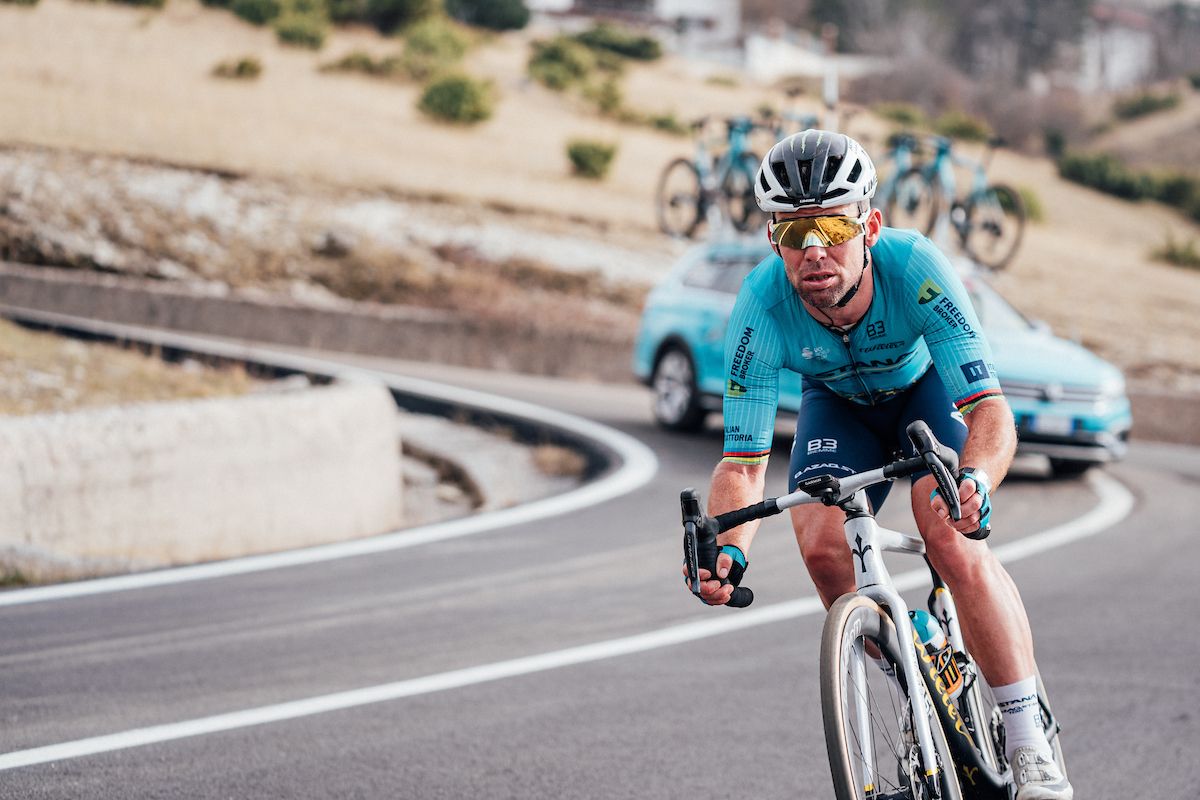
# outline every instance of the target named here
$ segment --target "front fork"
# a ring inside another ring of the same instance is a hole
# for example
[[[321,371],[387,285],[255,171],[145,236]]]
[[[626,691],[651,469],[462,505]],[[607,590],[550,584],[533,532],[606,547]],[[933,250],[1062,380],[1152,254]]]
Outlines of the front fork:
[[[937,779],[939,771],[929,720],[935,713],[925,692],[915,691],[915,687],[924,686],[924,681],[913,644],[914,635],[906,603],[892,587],[892,581],[881,554],[883,549],[905,549],[923,553],[923,542],[880,527],[866,511],[863,501],[862,514],[848,517],[845,524],[846,537],[854,559],[858,592],[889,609],[899,639],[905,685],[909,688],[914,730],[920,750],[925,781],[933,797],[939,796]],[[865,696],[865,654],[855,652],[857,664],[851,673],[856,698]],[[865,784],[874,784],[875,767],[870,754],[865,754],[860,765]],[[858,721],[864,731],[869,729],[864,708],[858,710]]]

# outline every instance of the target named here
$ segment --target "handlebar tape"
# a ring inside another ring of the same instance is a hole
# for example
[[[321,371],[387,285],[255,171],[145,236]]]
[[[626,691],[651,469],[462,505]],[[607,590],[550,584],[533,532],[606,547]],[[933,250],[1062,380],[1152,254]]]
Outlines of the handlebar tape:
[[[735,588],[727,605],[736,608],[743,608],[748,606],[753,602],[754,596],[753,592],[749,587],[740,586]]]
[[[776,498],[768,498],[760,503],[749,506],[745,508],[718,515],[714,518],[717,523],[719,532],[724,532],[750,521],[763,518],[777,514],[783,510],[778,507]]]

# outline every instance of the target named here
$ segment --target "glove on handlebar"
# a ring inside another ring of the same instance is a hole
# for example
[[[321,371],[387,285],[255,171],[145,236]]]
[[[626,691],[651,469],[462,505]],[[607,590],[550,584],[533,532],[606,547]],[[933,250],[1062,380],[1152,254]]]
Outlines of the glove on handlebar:
[[[960,482],[965,479],[970,479],[975,483],[977,492],[981,495],[982,505],[980,511],[980,519],[979,528],[973,533],[965,534],[968,538],[977,539],[986,538],[990,533],[990,517],[992,510],[990,499],[990,486],[985,473],[978,472],[974,467],[966,467],[959,471],[957,478]]]

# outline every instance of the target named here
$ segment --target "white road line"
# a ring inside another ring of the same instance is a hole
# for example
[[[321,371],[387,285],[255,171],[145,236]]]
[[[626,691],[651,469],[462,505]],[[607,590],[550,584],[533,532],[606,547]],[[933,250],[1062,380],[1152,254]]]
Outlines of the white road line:
[[[740,630],[817,613],[823,609],[818,599],[810,597],[626,637],[525,657],[354,690],[308,698],[295,701],[12,752],[0,756],[0,771],[291,719],[451,689],[676,645]],[[1101,500],[1093,510],[1071,522],[996,548],[995,553],[1005,562],[1016,561],[1104,531],[1125,517],[1133,507],[1134,499],[1131,493],[1117,481],[1098,472],[1088,478]],[[913,589],[928,583],[928,571],[920,569],[898,575],[893,582],[902,590]]]

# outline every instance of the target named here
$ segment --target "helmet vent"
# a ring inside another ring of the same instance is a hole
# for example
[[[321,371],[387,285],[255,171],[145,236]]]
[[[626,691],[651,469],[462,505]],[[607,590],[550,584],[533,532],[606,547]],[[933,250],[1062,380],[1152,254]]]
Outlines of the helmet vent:
[[[772,170],[776,178],[785,189],[791,188],[785,164],[777,162],[771,165]]]
[[[856,160],[856,161],[847,179],[849,183],[853,184],[857,183],[859,177],[862,171],[862,162]]]

